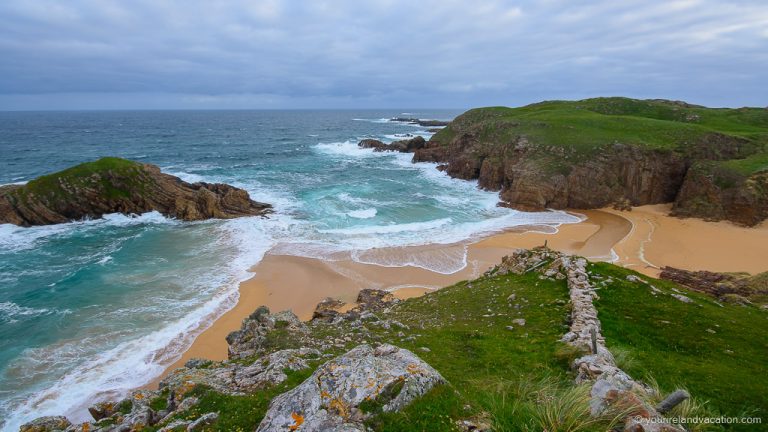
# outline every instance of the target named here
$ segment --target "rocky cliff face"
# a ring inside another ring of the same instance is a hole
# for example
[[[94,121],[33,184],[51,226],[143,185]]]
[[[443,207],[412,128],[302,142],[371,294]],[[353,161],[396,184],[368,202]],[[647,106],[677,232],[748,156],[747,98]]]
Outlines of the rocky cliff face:
[[[713,220],[729,220],[747,226],[753,226],[768,218],[768,171],[759,172],[745,177],[732,172],[722,170],[715,166],[703,163],[698,163],[691,167],[687,172],[672,210],[673,215],[685,217],[698,217]]]
[[[444,130],[435,135],[425,145],[413,149],[413,162],[438,162],[438,168],[455,178],[477,180],[480,188],[500,192],[501,205],[531,211],[553,208],[596,208],[624,203],[640,205],[674,202],[674,215],[718,220],[725,219],[744,225],[754,225],[768,217],[768,171],[763,169],[747,175],[723,168],[728,161],[744,160],[765,151],[764,134],[752,139],[702,128],[692,123],[703,121],[698,114],[678,111],[688,109],[707,114],[708,109],[674,105],[663,101],[629,101],[623,110],[610,114],[595,113],[594,101],[580,101],[572,103],[545,103],[516,109],[496,108],[473,110],[458,117]],[[646,114],[631,117],[627,111],[646,109],[646,105],[659,110],[668,108],[670,112]],[[609,105],[595,105],[602,109],[620,109]],[[533,113],[546,120],[534,120]],[[554,115],[554,107],[563,111]]]
[[[454,144],[446,147],[431,141],[426,148],[415,152],[413,162],[429,161],[441,163],[440,169],[445,170],[450,176],[463,179],[477,179],[480,187],[488,190],[499,191],[503,205],[525,210],[542,210],[548,208],[595,208],[607,206],[626,199],[633,205],[655,204],[673,201],[683,181],[687,168],[686,160],[673,152],[643,149],[619,144],[612,146],[594,158],[578,162],[556,171],[543,168],[553,163],[557,153],[542,155],[539,149],[532,148],[524,137],[520,137],[513,145],[496,148],[485,146],[476,147],[471,139],[460,137]]]
[[[252,201],[246,191],[226,184],[188,183],[176,177],[162,173],[157,166],[138,163],[116,158],[104,158],[94,162],[85,163],[61,172],[41,177],[26,184],[0,187],[0,222],[24,226],[55,224],[88,218],[97,218],[110,213],[139,214],[155,210],[166,216],[188,221],[216,218],[226,219],[244,216],[263,215],[270,211],[271,205]]]

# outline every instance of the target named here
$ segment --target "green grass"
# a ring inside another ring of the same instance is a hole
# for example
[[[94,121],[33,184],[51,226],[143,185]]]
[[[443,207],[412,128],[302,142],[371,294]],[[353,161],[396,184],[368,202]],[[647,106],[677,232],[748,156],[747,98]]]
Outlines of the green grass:
[[[558,341],[566,330],[570,309],[565,281],[541,280],[537,274],[490,276],[457,284],[428,295],[403,302],[381,317],[405,324],[407,329],[394,325],[389,329],[366,324],[371,333],[363,337],[370,343],[389,343],[411,350],[445,376],[450,385],[438,386],[399,413],[384,413],[381,409],[389,397],[364,403],[361,409],[373,415],[366,423],[374,431],[456,431],[456,421],[468,420],[493,426],[496,431],[510,432],[559,431],[606,431],[626,413],[610,412],[598,419],[588,416],[589,386],[575,386],[568,365],[581,353]],[[617,362],[635,377],[659,386],[661,395],[683,386],[696,398],[677,409],[675,415],[756,415],[768,419],[768,399],[764,391],[768,386],[768,314],[753,307],[719,306],[713,299],[683,289],[670,282],[651,280],[663,293],[678,289],[697,303],[688,305],[665,294],[654,297],[646,285],[630,283],[625,278],[631,271],[608,264],[590,264],[592,274],[613,280],[599,291],[598,308],[608,346],[616,354]],[[284,384],[245,396],[227,396],[201,386],[189,392],[202,400],[185,417],[193,418],[209,412],[219,412],[220,420],[209,430],[222,431],[254,430],[264,415],[271,399],[304,381],[313,371],[292,372]],[[321,324],[310,326],[313,336],[339,338],[361,332],[344,322],[339,325]],[[296,345],[284,329],[277,329],[269,338],[272,351]],[[333,348],[329,353],[340,354],[360,343],[352,341],[344,347]],[[525,318],[525,327],[511,323],[515,318]],[[752,425],[748,428],[735,427],[727,430],[761,430]]]
[[[670,282],[645,278],[666,294],[677,288],[696,302],[689,305],[662,293],[655,297],[647,286],[626,281],[626,275],[636,273],[612,265],[600,263],[591,265],[590,271],[613,278],[613,282],[599,291],[600,300],[596,303],[609,349],[625,350],[633,359],[626,371],[638,379],[653,377],[664,391],[669,392],[679,387],[686,388],[699,400],[708,401],[707,406],[713,412],[728,416],[748,415],[761,417],[768,422],[768,338],[768,313],[757,308],[725,304],[721,307],[710,297],[685,290]],[[748,431],[761,430],[752,425],[731,429]]]
[[[175,416],[172,420],[181,419],[194,420],[205,414],[213,412],[219,413],[219,418],[214,424],[204,429],[205,431],[218,432],[243,432],[255,430],[258,425],[265,415],[270,402],[274,397],[294,387],[299,384],[311,375],[311,370],[297,371],[285,370],[288,378],[285,382],[265,390],[242,396],[237,396],[222,394],[200,384],[183,396],[186,398],[192,396],[199,398],[199,403],[193,406],[190,410]],[[153,432],[161,428],[159,426],[143,428],[145,432]]]
[[[447,144],[460,134],[471,133],[485,150],[485,154],[502,154],[510,150],[504,146],[513,144],[517,136],[525,136],[533,145],[540,159],[546,161],[543,167],[558,171],[563,171],[562,164],[568,165],[588,158],[617,143],[662,151],[672,151],[695,156],[704,141],[715,134],[731,137],[734,143],[724,144],[727,150],[739,147],[736,156],[738,161],[751,156],[750,160],[739,163],[734,161],[733,168],[747,174],[765,168],[768,155],[768,110],[762,108],[716,109],[683,105],[668,101],[640,100],[619,97],[590,99],[578,101],[549,101],[516,108],[496,107],[480,108],[467,111],[433,137],[432,141]],[[551,152],[552,146],[560,148],[560,152]]]
[[[26,200],[29,195],[34,195],[54,204],[60,203],[76,202],[84,198],[77,193],[87,189],[97,189],[101,196],[116,199],[129,197],[132,192],[143,190],[145,186],[142,165],[132,161],[114,157],[105,157],[95,161],[83,163],[62,171],[40,177],[13,191],[19,199]],[[111,179],[119,178],[121,183],[116,185]]]

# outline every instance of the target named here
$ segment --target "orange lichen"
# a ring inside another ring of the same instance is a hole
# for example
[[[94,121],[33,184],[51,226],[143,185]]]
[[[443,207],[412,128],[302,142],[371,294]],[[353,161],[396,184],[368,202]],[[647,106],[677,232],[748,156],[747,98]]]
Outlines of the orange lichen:
[[[345,419],[349,417],[350,413],[349,409],[346,403],[340,398],[334,398],[329,404],[329,409],[337,413],[341,417]]]
[[[411,363],[406,368],[409,373],[412,374],[420,373],[422,371],[421,370],[418,365]]]
[[[322,391],[321,392],[321,398],[331,398],[331,394],[324,390]]]
[[[291,431],[295,431],[299,429],[300,427],[304,422],[304,416],[298,413],[294,412],[291,415],[294,421],[294,424],[289,426],[289,430]]]

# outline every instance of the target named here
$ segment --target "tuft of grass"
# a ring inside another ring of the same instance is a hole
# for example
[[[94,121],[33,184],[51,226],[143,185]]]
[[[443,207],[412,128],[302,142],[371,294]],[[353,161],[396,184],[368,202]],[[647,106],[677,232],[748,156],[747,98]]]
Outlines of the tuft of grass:
[[[545,431],[557,432],[600,431],[609,430],[619,424],[630,412],[618,409],[608,410],[600,416],[593,417],[590,412],[590,384],[575,385],[558,377],[546,376],[538,377],[522,376],[515,380],[503,380],[498,382],[496,387],[483,398],[483,403],[492,414],[493,428],[495,432],[522,432]]]

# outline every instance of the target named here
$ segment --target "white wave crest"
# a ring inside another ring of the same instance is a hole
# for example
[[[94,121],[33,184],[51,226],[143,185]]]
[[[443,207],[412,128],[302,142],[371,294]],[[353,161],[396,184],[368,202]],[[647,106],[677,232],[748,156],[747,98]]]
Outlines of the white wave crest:
[[[356,210],[350,211],[346,214],[351,217],[359,219],[367,219],[375,217],[377,213],[377,208],[368,208],[366,209]]]
[[[322,230],[318,231],[322,233],[333,234],[339,234],[351,236],[398,233],[407,232],[420,231],[443,226],[450,224],[452,220],[448,218],[437,219],[437,220],[422,222],[417,222],[401,224],[366,226],[354,226],[349,228]]]
[[[13,323],[18,321],[23,318],[32,317],[55,314],[68,314],[72,312],[67,309],[62,310],[45,308],[32,308],[19,305],[13,302],[0,302],[0,323]]]

